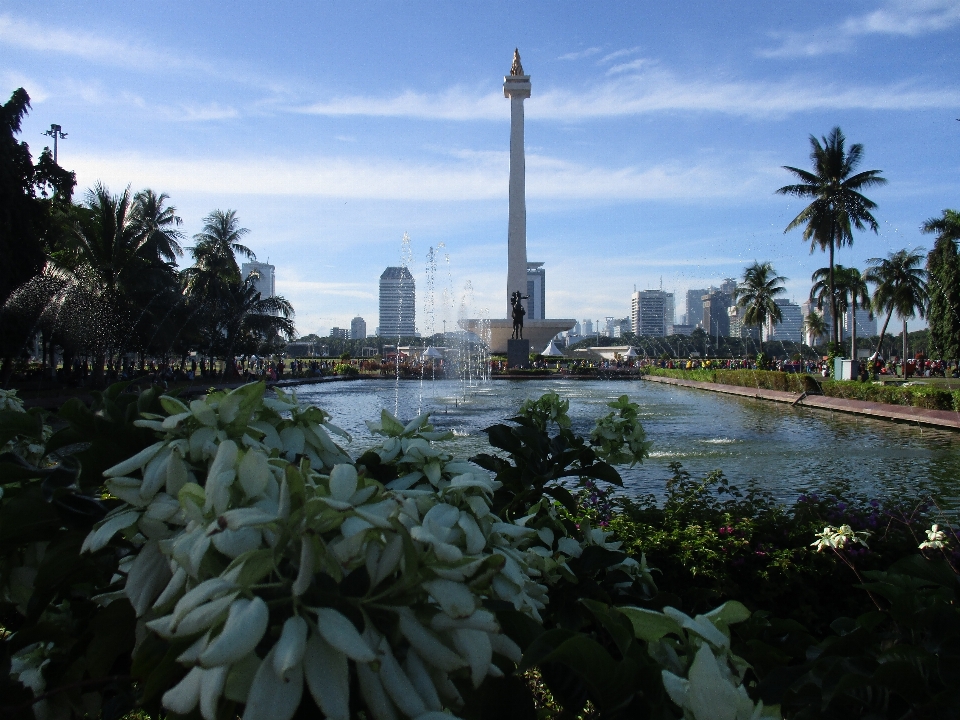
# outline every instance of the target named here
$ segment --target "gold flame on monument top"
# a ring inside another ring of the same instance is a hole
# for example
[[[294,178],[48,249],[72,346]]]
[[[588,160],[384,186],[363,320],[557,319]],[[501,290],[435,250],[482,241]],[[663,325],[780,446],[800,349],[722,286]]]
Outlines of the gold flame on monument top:
[[[524,74],[518,49],[515,48],[510,74],[512,76],[523,76]]]

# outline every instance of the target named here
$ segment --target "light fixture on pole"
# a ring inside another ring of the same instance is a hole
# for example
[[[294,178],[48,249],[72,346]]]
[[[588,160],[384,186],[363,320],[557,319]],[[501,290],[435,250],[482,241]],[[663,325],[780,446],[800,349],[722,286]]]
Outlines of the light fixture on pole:
[[[58,164],[58,139],[63,139],[67,138],[67,133],[62,132],[62,127],[57,124],[51,124],[50,129],[41,134],[52,137],[54,140],[54,162]]]

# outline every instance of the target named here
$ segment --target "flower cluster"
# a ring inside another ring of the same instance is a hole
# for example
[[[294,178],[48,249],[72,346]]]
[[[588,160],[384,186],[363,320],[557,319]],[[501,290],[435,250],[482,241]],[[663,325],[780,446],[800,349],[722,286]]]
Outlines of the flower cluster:
[[[862,531],[854,531],[850,525],[845,524],[837,528],[830,526],[825,527],[823,531],[815,535],[817,539],[811,544],[819,552],[825,549],[831,549],[838,550],[842,549],[849,543],[861,544],[865,547],[868,547],[866,540],[872,533],[866,530]]]
[[[945,547],[946,541],[946,534],[940,529],[938,524],[933,524],[930,530],[925,531],[928,539],[919,545],[919,549],[941,549]]]
[[[385,437],[373,451],[382,463],[395,466],[397,478],[383,484],[372,477],[362,463],[354,463],[330,438],[339,432],[320,409],[300,406],[291,394],[266,399],[262,383],[184,403],[170,396],[160,399],[168,415],[144,417],[138,424],[158,432],[159,441],[105,472],[109,492],[122,501],[86,538],[83,551],[99,552],[120,532],[132,550],[120,565],[126,575],[122,593],[130,600],[143,627],[182,650],[176,658],[186,675],[161,698],[166,709],[183,715],[198,707],[205,720],[214,720],[223,702],[244,703],[243,719],[287,720],[297,710],[306,689],[328,718],[349,718],[352,671],[364,704],[372,718],[421,717],[463,704],[454,680],[478,686],[489,675],[499,676],[521,659],[519,647],[503,633],[485,601],[503,601],[538,620],[547,600],[546,582],[562,571],[566,557],[580,555],[583,547],[574,540],[525,526],[531,516],[507,523],[492,513],[490,500],[498,484],[475,465],[456,461],[430,443],[447,438],[420,417],[405,426],[387,412],[370,428]],[[587,543],[607,544],[605,533],[587,528]],[[120,594],[100,596],[105,605]]]

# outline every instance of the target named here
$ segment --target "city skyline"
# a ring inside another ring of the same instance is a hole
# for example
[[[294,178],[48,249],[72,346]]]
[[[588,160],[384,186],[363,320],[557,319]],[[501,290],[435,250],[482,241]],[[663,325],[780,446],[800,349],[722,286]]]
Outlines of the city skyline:
[[[68,135],[58,147],[62,164],[78,172],[78,196],[100,179],[117,193],[127,185],[169,193],[190,238],[213,208],[235,209],[253,250],[276,267],[276,292],[293,302],[301,335],[349,325],[352,316],[376,316],[378,272],[400,262],[402,234],[411,233],[414,277],[422,280],[427,250],[443,243],[445,299],[435,318],[451,327],[463,302],[497,315],[505,267],[509,105],[500,88],[516,46],[534,86],[526,105],[528,253],[551,269],[545,304],[551,317],[626,316],[633,286],[673,291],[682,315],[686,289],[709,287],[755,260],[773,262],[796,302],[804,300],[812,271],[827,264],[823,253],[810,254],[798,231],[782,233],[801,203],[773,192],[791,180],[781,165],[808,166],[809,134],[824,135],[836,125],[865,148],[863,169],[881,169],[890,184],[867,194],[878,203],[879,236],[856,232],[854,246],[838,251],[838,262],[849,266],[903,247],[933,246],[917,228],[960,198],[960,94],[958,90],[960,2],[943,0],[859,2],[781,7],[753,1],[732,7],[693,3],[594,7],[538,2],[455,6],[423,2],[366,12],[334,1],[318,7],[238,3],[229,14],[212,5],[172,4],[159,18],[151,8],[108,2],[91,7],[12,0],[0,14],[0,93],[24,86],[34,101],[21,135],[36,155],[49,140],[40,134],[56,122]]]

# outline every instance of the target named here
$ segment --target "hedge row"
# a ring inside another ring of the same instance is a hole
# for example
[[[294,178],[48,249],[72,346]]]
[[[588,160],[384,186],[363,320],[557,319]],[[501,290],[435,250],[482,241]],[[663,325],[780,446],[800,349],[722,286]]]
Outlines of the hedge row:
[[[758,370],[717,370],[705,369],[691,370],[648,368],[645,372],[652,375],[697,381],[798,393],[806,391],[820,393],[826,396],[932,409],[960,411],[960,391],[953,391],[925,385],[901,386],[880,385],[867,382],[823,380],[810,375]]]

